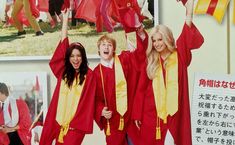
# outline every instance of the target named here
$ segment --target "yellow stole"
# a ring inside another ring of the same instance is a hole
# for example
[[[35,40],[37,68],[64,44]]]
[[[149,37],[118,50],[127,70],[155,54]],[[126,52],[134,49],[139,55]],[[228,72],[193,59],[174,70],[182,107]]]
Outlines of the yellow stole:
[[[157,139],[161,139],[160,128],[160,119],[162,119],[164,123],[167,123],[167,116],[169,115],[173,115],[177,112],[178,108],[178,58],[177,53],[175,50],[168,58],[167,63],[165,68],[166,72],[166,80],[164,84],[164,80],[162,66],[161,61],[159,55],[159,60],[158,62],[159,66],[156,72],[156,76],[153,80],[152,83],[154,95],[155,105],[156,103],[157,117],[156,140]]]
[[[123,117],[125,113],[127,110],[127,86],[125,77],[123,71],[122,66],[118,57],[119,56],[115,56],[115,77],[116,93],[116,105],[117,111],[121,116],[118,130],[123,130],[124,126],[124,119]]]
[[[61,81],[60,91],[59,94],[58,106],[57,107],[56,120],[61,127],[60,129],[60,133],[58,138],[58,142],[61,143],[63,143],[63,138],[67,133],[69,129],[69,125],[75,114],[77,110],[78,105],[82,92],[85,82],[85,80],[81,86],[76,83],[76,78],[73,82],[71,89],[69,88],[68,87],[64,80]],[[79,76],[77,81],[78,83],[79,81]]]

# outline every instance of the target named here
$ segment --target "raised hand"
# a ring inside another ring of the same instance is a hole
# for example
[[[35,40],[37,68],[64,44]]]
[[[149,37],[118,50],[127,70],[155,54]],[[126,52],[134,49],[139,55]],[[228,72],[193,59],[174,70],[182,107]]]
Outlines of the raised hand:
[[[186,24],[189,26],[191,26],[193,15],[194,1],[195,0],[188,0],[185,5],[186,9]]]
[[[62,26],[61,37],[61,41],[62,41],[67,37],[68,29],[68,19],[70,10],[66,8],[66,10],[65,8],[62,12],[63,16],[63,20],[62,23],[63,21]]]

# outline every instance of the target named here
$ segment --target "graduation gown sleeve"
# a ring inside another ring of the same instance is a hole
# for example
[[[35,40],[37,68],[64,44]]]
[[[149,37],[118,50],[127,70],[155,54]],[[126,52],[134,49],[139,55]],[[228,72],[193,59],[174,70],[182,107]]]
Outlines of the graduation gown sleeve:
[[[0,129],[0,145],[8,145],[10,142],[7,134],[2,132]],[[3,118],[3,112],[1,108],[0,111],[0,126],[4,125],[4,118],[3,120],[4,116]]]
[[[59,132],[59,126],[55,119],[56,115],[58,99],[59,92],[61,81],[61,77],[63,73],[64,67],[64,60],[66,49],[67,49],[69,45],[68,38],[65,38],[61,43],[60,41],[49,63],[51,69],[53,73],[57,79],[57,83],[52,99],[50,103],[45,121],[43,127],[43,129],[40,141],[40,145],[51,145],[52,141],[58,136],[56,136],[57,134],[55,133]]]
[[[58,136],[56,136],[57,134],[55,133],[59,132],[59,126],[55,119],[56,115],[58,99],[59,90],[60,86],[59,83],[60,85],[61,80],[59,80],[56,87],[51,101],[48,110],[45,121],[43,125],[43,128],[40,140],[40,145],[51,145],[53,140]]]
[[[29,128],[30,128],[32,122],[31,121],[29,109],[27,105],[24,101],[24,100],[19,99],[18,101],[17,99],[17,105],[19,113],[19,120],[18,124],[19,128],[17,131],[19,136],[21,140],[24,145],[30,145],[31,135]]]
[[[147,79],[146,68],[144,67],[145,68],[141,70],[139,80],[137,86],[136,93],[133,105],[132,118],[133,120],[137,120],[141,121],[142,119],[142,114],[144,113],[143,110],[144,104],[144,100],[145,92],[146,92],[149,81],[148,77]]]
[[[178,98],[178,110],[176,114],[171,117],[167,117],[169,118],[169,129],[172,134],[176,144],[185,145],[190,145],[192,144],[191,137],[191,126],[189,98],[188,79],[188,75],[187,68],[190,64],[192,57],[191,50],[198,48],[202,45],[204,41],[203,37],[200,33],[199,31],[193,23],[190,28],[186,23],[184,26],[181,34],[177,41],[178,63],[178,81],[179,85]]]
[[[57,79],[61,76],[64,70],[64,61],[66,49],[69,47],[69,42],[68,38],[69,37],[65,38],[62,42],[60,41],[51,59],[49,63],[51,69],[53,73]]]
[[[101,77],[99,68],[101,64],[100,64],[94,69],[94,73],[97,81],[97,86],[95,98],[95,120],[100,129],[103,130],[104,128],[104,119],[106,118],[102,117],[102,111],[105,106],[105,102],[104,97],[102,86]],[[102,70],[103,72],[103,69]]]
[[[84,86],[78,106],[76,113],[73,119],[70,123],[70,125],[71,127],[79,130],[86,134],[91,134],[93,131],[93,126],[95,102],[96,83],[96,79],[93,74],[93,73],[90,68],[86,76],[86,80]]]
[[[185,65],[189,66],[192,57],[191,50],[201,48],[199,47],[203,44],[204,40],[203,36],[201,35],[199,31],[193,23],[192,24],[190,28],[187,24],[184,24],[183,29],[181,34],[177,40],[176,44],[178,53],[180,56],[182,60]]]

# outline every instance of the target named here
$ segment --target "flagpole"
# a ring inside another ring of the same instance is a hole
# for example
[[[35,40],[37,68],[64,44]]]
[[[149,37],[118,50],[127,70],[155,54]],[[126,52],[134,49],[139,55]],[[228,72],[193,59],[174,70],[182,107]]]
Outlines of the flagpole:
[[[154,0],[154,26],[158,25],[159,23],[159,0]]]

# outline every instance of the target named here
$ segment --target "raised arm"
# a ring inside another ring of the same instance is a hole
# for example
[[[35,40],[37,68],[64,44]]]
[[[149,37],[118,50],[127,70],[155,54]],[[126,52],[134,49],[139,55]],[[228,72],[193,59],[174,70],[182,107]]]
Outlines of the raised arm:
[[[185,3],[186,11],[186,19],[185,24],[181,33],[176,43],[177,47],[177,50],[179,55],[185,64],[185,65],[189,66],[190,63],[192,58],[191,50],[199,48],[203,44],[204,40],[204,39],[200,32],[197,28],[193,23],[192,21],[193,9],[194,0],[188,0],[186,4]]]
[[[61,13],[63,13],[63,20],[61,34],[61,40],[58,45],[51,59],[49,64],[52,71],[57,78],[61,76],[63,72],[64,68],[64,59],[66,51],[66,50],[69,46],[69,42],[67,37],[68,29],[68,20],[69,10],[67,9]]]
[[[192,24],[193,12],[194,4],[194,0],[188,0],[185,5],[186,9],[186,18],[185,22],[190,28]]]
[[[148,35],[144,28],[142,27],[144,26],[140,26],[136,31],[136,39],[137,47],[135,51],[133,53],[133,57],[132,62],[133,60],[132,64],[134,64],[135,68],[135,69],[139,70],[145,63],[146,57],[146,51],[148,44]]]
[[[63,13],[63,20],[61,34],[61,41],[63,41],[66,37],[67,39],[68,29],[68,21],[69,13],[69,9],[65,9],[62,13]]]

